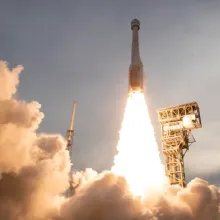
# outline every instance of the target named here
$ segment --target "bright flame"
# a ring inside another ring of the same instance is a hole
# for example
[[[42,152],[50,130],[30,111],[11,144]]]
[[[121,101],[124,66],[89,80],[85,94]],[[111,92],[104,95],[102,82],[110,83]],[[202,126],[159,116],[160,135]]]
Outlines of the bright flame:
[[[118,153],[114,159],[114,167],[113,165],[112,170],[116,175],[120,175],[125,177],[130,187],[131,192],[135,195],[139,196],[143,196],[150,189],[160,189],[164,186],[165,174],[164,168],[160,160],[158,148],[154,132],[153,126],[152,126],[147,107],[143,93],[139,92],[134,92],[129,95],[122,125],[120,132],[120,139],[117,147]]]

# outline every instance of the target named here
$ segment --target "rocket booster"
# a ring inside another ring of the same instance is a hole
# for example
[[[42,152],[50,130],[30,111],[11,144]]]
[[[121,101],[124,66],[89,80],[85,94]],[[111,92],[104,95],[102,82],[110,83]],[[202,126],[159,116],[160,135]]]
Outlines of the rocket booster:
[[[139,47],[139,39],[138,32],[140,28],[140,21],[136,19],[135,19],[131,21],[132,39],[131,58],[131,63],[129,69],[129,93],[137,91],[143,92],[143,65],[140,58]]]

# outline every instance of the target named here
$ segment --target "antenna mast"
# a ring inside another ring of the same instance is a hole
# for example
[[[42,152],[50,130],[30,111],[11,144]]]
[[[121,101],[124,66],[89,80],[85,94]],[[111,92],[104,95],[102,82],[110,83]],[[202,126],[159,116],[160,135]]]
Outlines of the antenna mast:
[[[69,152],[70,159],[71,165],[70,173],[69,176],[69,180],[70,186],[67,192],[67,197],[71,197],[73,193],[73,189],[72,176],[72,148],[74,132],[74,124],[76,108],[76,101],[74,101],[72,112],[72,115],[69,129],[67,131],[67,149]]]

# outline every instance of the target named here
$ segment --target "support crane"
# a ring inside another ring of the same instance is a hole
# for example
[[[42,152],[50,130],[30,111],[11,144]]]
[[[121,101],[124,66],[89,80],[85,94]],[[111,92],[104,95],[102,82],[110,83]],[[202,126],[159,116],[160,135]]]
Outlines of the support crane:
[[[184,157],[189,148],[190,145],[195,142],[195,140],[191,132],[192,129],[197,129],[202,127],[202,123],[201,120],[199,107],[196,102],[188,103],[176,106],[165,108],[157,109],[158,117],[161,126],[162,140],[162,148],[165,159],[166,167],[166,174],[168,177],[171,185],[175,184],[179,184],[180,186],[185,187],[186,185],[186,181],[184,167]]]
[[[67,149],[69,152],[70,159],[71,165],[71,167],[69,177],[69,184],[70,184],[69,188],[66,193],[67,195],[67,197],[71,197],[73,195],[74,187],[73,189],[72,176],[72,169],[73,171],[72,164],[72,147],[74,132],[74,123],[76,108],[76,102],[74,101],[72,112],[72,115],[69,129],[67,131]]]

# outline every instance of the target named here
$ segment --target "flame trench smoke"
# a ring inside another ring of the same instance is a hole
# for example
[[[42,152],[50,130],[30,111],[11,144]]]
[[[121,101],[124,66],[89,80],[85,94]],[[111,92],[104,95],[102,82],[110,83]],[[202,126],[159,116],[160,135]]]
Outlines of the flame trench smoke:
[[[97,173],[90,169],[73,174],[73,179],[77,187],[75,195],[69,199],[64,198],[63,194],[69,186],[69,176],[70,164],[68,152],[65,150],[66,142],[63,137],[57,134],[38,134],[37,129],[44,116],[40,111],[40,104],[36,102],[26,102],[15,98],[19,81],[19,75],[24,67],[20,66],[10,70],[6,62],[0,61],[0,220],[113,220],[129,220],[133,219],[140,220],[220,220],[219,210],[220,196],[219,190],[205,181],[197,178],[190,182],[187,187],[183,189],[177,186],[169,186],[164,190],[150,190],[151,187],[159,189],[163,180],[163,175],[152,127],[143,96],[129,97],[122,126],[118,148],[119,152],[115,159],[115,163],[111,171]],[[150,193],[141,199],[133,195],[142,195],[146,190]],[[133,118],[134,112],[142,115],[135,120]],[[134,144],[135,138],[129,135],[141,137],[143,142],[139,139]],[[137,127],[141,120],[144,120],[141,128]],[[125,141],[128,134],[130,142]],[[133,129],[138,129],[141,134]]]

